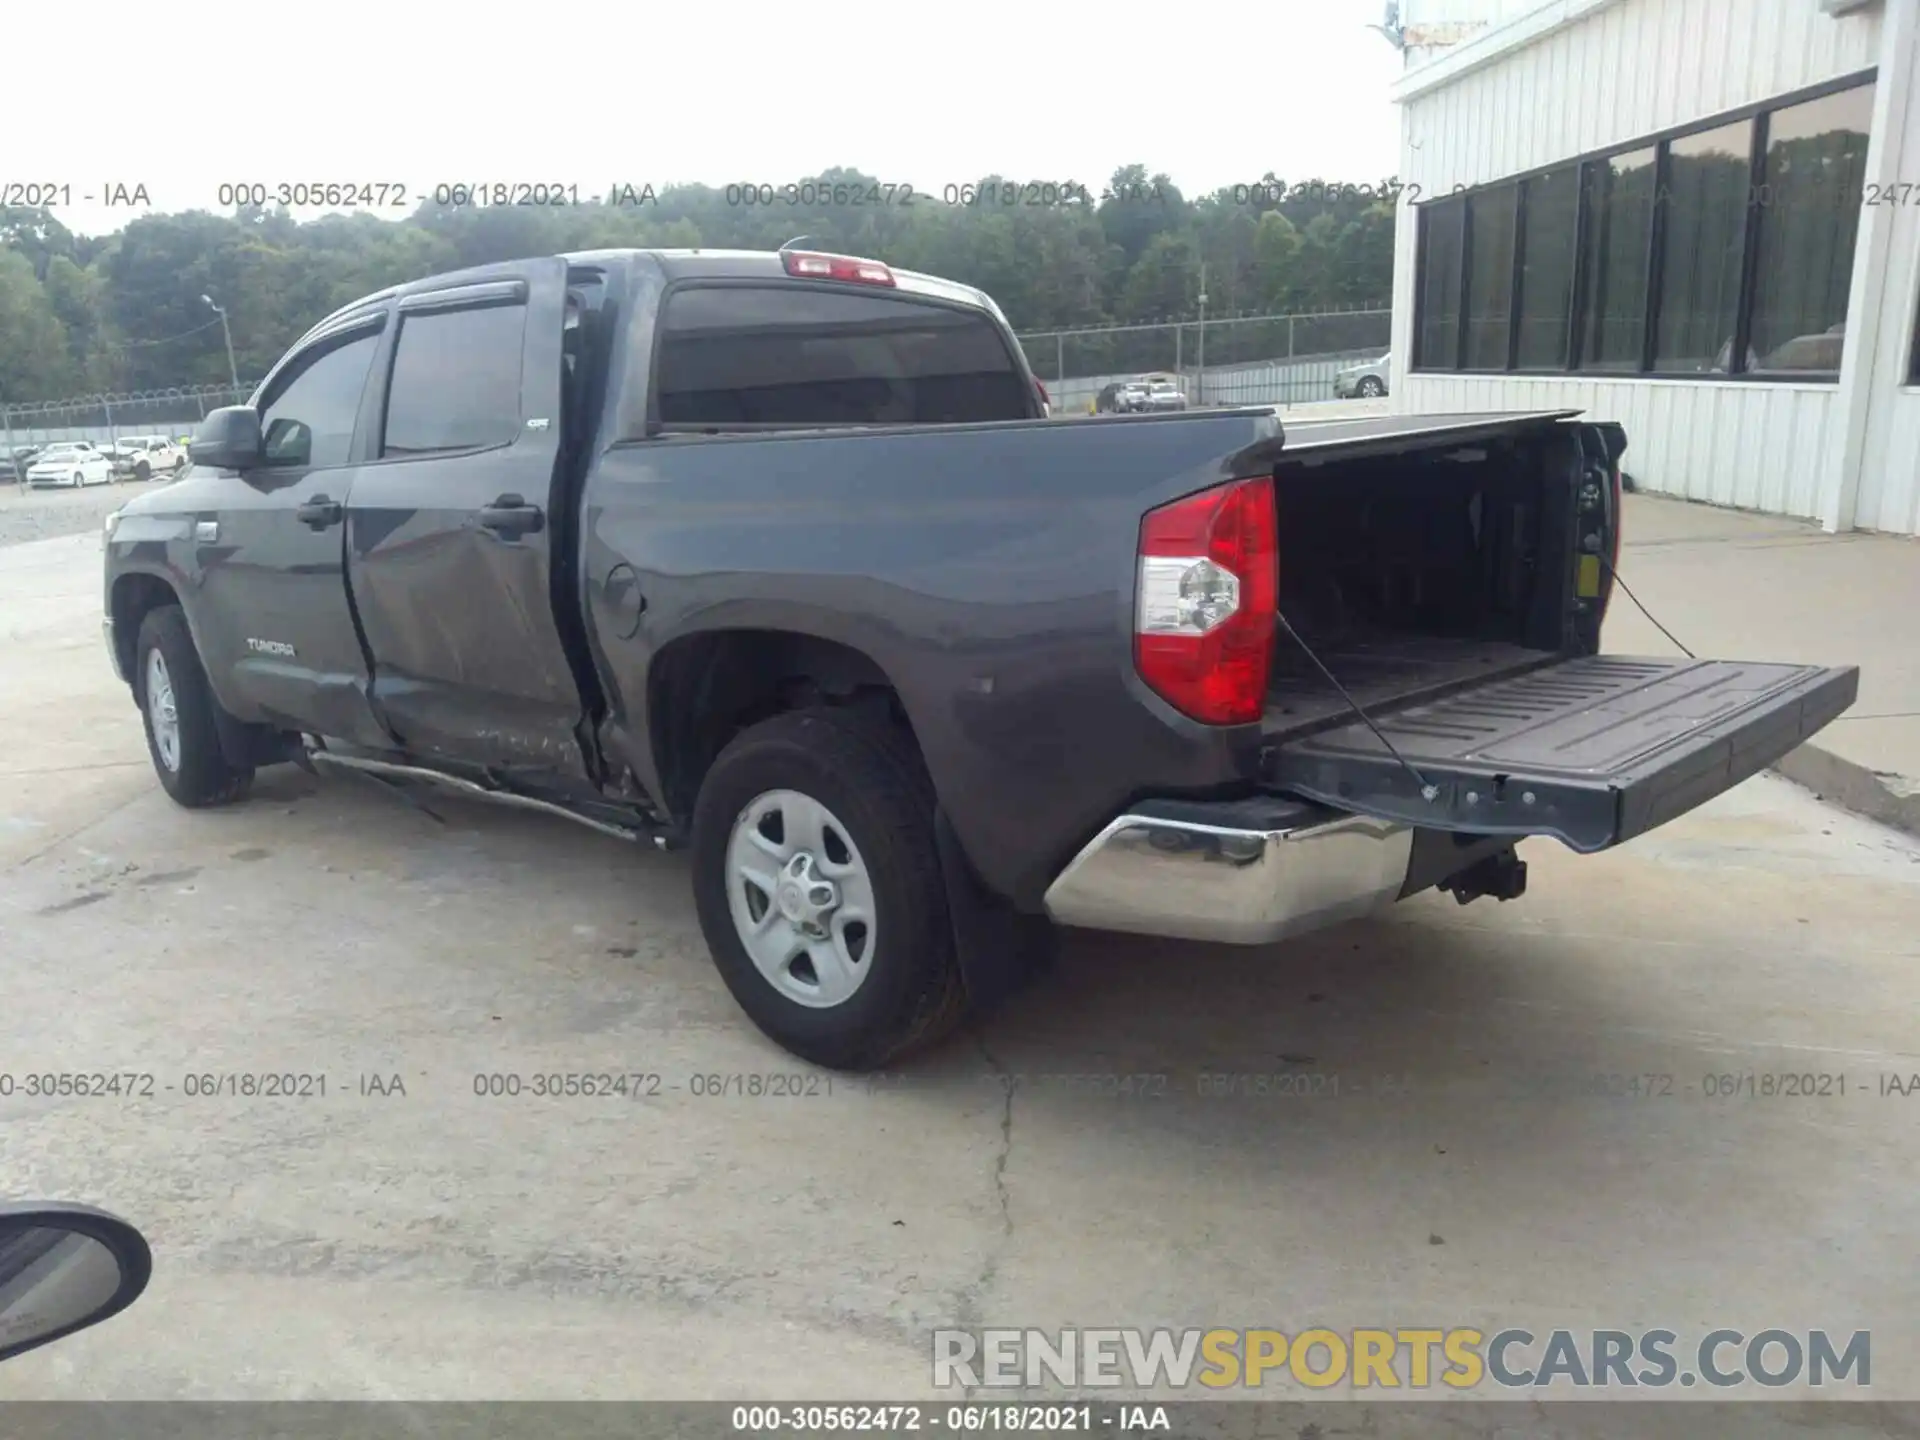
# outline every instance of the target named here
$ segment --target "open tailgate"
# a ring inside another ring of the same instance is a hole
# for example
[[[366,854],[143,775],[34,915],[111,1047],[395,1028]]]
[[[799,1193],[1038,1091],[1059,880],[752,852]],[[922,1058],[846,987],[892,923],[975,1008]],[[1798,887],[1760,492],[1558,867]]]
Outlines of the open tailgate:
[[[1659,826],[1723,792],[1778,759],[1847,709],[1857,696],[1858,668],[1603,655],[1569,659],[1373,718],[1398,752],[1438,793],[1431,799],[1361,720],[1276,744],[1264,754],[1266,783],[1342,810],[1443,830],[1500,835],[1553,835],[1581,853],[1605,849]]]

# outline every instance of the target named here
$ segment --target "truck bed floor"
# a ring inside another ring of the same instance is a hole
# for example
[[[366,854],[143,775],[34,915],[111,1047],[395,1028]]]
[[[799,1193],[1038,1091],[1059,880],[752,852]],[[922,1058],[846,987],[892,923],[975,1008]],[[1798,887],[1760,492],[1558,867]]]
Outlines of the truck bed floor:
[[[1379,712],[1550,663],[1552,654],[1499,642],[1417,635],[1391,631],[1351,632],[1324,641],[1305,629],[1302,633],[1316,655],[1352,697],[1377,718]],[[1268,735],[1300,735],[1352,719],[1352,710],[1284,630],[1278,634],[1263,726]]]

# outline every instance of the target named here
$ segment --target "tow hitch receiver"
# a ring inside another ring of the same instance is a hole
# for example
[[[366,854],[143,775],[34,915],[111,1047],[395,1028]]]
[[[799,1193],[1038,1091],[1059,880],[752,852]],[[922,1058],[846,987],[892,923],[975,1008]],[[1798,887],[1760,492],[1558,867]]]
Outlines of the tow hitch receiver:
[[[1527,879],[1527,864],[1519,859],[1512,847],[1478,861],[1449,879],[1444,886],[1462,906],[1482,896],[1490,896],[1501,901],[1516,899],[1525,894]]]

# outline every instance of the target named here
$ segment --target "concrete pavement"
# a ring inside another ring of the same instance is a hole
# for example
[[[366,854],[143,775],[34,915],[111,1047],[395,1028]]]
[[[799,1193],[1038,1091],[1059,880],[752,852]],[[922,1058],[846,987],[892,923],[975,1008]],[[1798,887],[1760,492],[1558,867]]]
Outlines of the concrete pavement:
[[[191,814],[168,803],[150,774],[135,713],[101,649],[96,534],[0,549],[0,1072],[151,1075],[149,1095],[0,1098],[0,1176],[9,1194],[79,1198],[129,1215],[154,1239],[154,1287],[126,1316],[0,1368],[0,1398],[908,1398],[929,1395],[929,1331],[942,1325],[1475,1326],[1872,1329],[1875,1399],[1920,1399],[1920,1305],[1909,1276],[1920,1238],[1920,1095],[1884,1094],[1884,1077],[1920,1071],[1913,915],[1920,911],[1920,847],[1766,776],[1620,851],[1587,858],[1535,841],[1531,894],[1510,906],[1419,897],[1384,919],[1257,951],[1074,934],[1057,971],[982,1030],[873,1085],[812,1073],[765,1043],[738,1014],[704,954],[680,857],[635,851],[554,820],[436,800],[440,823],[370,787],[272,770],[244,806]],[[655,1074],[663,1090],[647,1102],[482,1096],[476,1078],[555,1072]],[[1848,1076],[1846,1096],[1707,1096],[1708,1076]],[[327,1093],[268,1099],[203,1084],[258,1073],[326,1077]],[[711,1077],[802,1075],[792,1096],[714,1095]],[[1646,565],[1653,604],[1697,649],[1712,647]],[[1594,1077],[1666,1076],[1672,1089],[1636,1098],[1594,1093]],[[1236,1095],[1204,1093],[1201,1075],[1250,1076]],[[1128,1095],[1092,1083],[1116,1076],[1161,1077]],[[1325,1077],[1290,1094],[1253,1078]],[[1357,1405],[1353,1433],[1389,1433]]]
[[[1706,657],[1859,665],[1860,695],[1853,709],[1776,767],[1782,773],[1855,811],[1912,832],[1920,832],[1920,542],[1860,532],[1829,536],[1807,522],[1722,509],[1663,497],[1628,496],[1620,574],[1645,606],[1686,648]],[[1675,649],[1625,596],[1615,596],[1603,642],[1610,652],[1671,655]]]

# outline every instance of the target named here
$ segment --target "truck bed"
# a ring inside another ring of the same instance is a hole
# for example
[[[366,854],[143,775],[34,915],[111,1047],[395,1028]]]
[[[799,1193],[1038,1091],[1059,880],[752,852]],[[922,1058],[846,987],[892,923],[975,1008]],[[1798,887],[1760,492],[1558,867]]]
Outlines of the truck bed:
[[[1314,644],[1314,652],[1355,701],[1376,716],[1499,678],[1515,675],[1554,661],[1554,654],[1497,641],[1426,636],[1380,628],[1349,634],[1330,644]],[[1352,709],[1295,642],[1283,633],[1277,641],[1263,724],[1264,732],[1275,739],[1302,736],[1354,719]]]

